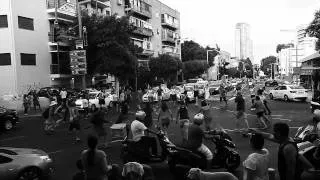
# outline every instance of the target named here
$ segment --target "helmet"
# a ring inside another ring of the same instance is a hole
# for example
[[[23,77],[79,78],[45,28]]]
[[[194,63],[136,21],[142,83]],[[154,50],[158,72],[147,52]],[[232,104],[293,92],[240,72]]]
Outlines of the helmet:
[[[194,121],[192,121],[196,124],[201,125],[202,124],[204,119],[204,115],[201,113],[199,113],[194,116]]]

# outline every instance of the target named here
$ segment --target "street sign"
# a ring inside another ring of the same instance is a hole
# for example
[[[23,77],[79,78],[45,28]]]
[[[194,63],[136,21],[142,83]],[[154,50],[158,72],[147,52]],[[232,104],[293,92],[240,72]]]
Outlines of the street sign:
[[[75,51],[70,51],[70,64],[71,70],[73,75],[85,75],[87,72],[86,54],[86,50],[73,50]]]
[[[75,45],[76,49],[83,49],[83,40],[81,39],[79,40],[75,40]]]

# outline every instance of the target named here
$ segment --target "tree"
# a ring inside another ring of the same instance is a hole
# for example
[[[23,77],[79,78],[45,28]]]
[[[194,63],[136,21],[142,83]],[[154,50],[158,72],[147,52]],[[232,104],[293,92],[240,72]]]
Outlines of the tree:
[[[151,58],[150,62],[149,63],[150,71],[153,77],[161,78],[165,81],[170,82],[175,81],[176,77],[177,77],[177,73],[182,67],[182,65],[179,59],[166,54],[162,54],[155,58]]]
[[[271,70],[271,63],[275,63],[277,62],[277,58],[274,56],[269,56],[267,57],[262,59],[261,62],[260,68],[262,72],[263,71],[265,74],[266,75],[270,75],[271,73],[270,68]]]
[[[316,37],[318,39],[316,43],[316,50],[320,50],[320,39],[319,41],[320,37],[320,10],[319,10],[315,12],[313,21],[310,23],[306,30],[307,33],[312,37]]]
[[[87,39],[88,43],[87,52],[87,62],[88,74],[94,75],[98,73],[103,74],[109,73],[114,75],[123,81],[133,79],[135,75],[137,64],[137,59],[135,54],[137,50],[134,46],[130,39],[130,36],[134,28],[129,22],[128,17],[124,16],[118,19],[116,15],[110,16],[99,16],[95,14],[89,15],[85,14],[82,19],[83,26],[85,26],[87,30]]]
[[[292,47],[295,46],[291,43],[287,44],[278,44],[276,50],[277,54],[278,53],[283,49],[290,48],[288,47]]]
[[[207,60],[191,60],[193,61],[189,61],[183,62],[183,69],[184,77],[187,79],[194,78],[201,75],[202,74],[207,70],[209,66],[208,65],[206,61]]]
[[[213,63],[214,58],[218,53],[215,49],[208,46],[204,48],[205,47],[203,47],[197,43],[191,40],[192,41],[185,41],[185,42],[181,44],[181,54],[182,52],[181,58],[182,56],[182,61],[184,62],[192,60],[206,60],[207,58],[207,50],[212,50],[214,51],[210,51],[208,55],[209,63],[211,66]]]

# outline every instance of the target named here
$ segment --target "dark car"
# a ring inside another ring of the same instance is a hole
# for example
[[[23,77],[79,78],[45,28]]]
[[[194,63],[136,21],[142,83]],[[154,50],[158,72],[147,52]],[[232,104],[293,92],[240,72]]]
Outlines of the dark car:
[[[41,88],[38,92],[38,96],[41,97],[45,97],[49,98],[49,96],[58,96],[59,94],[59,90],[58,88],[48,87],[45,87]]]
[[[270,81],[266,81],[265,84],[266,87],[275,87],[279,85],[279,84],[276,80],[272,80]]]
[[[7,131],[12,129],[16,126],[19,121],[18,115],[16,110],[9,109],[2,107],[0,107],[0,132],[3,131]]]

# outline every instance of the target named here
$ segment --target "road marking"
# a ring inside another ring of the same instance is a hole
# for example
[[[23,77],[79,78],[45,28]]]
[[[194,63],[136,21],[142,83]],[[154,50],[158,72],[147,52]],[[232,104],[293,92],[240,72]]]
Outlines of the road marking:
[[[114,140],[109,143],[123,142],[122,141],[124,140]]]
[[[0,140],[0,142],[13,140],[17,139],[21,139],[26,137],[24,136],[15,136],[17,137],[8,138]]]
[[[280,117],[284,115],[270,115],[273,116]]]
[[[272,118],[275,119],[282,121],[287,121],[291,122],[292,120],[291,119],[279,118]]]
[[[288,127],[291,129],[297,129],[301,127],[299,127]]]
[[[43,115],[39,114],[34,114],[36,115],[23,115],[18,117],[21,118],[25,118],[36,117],[40,117]]]

